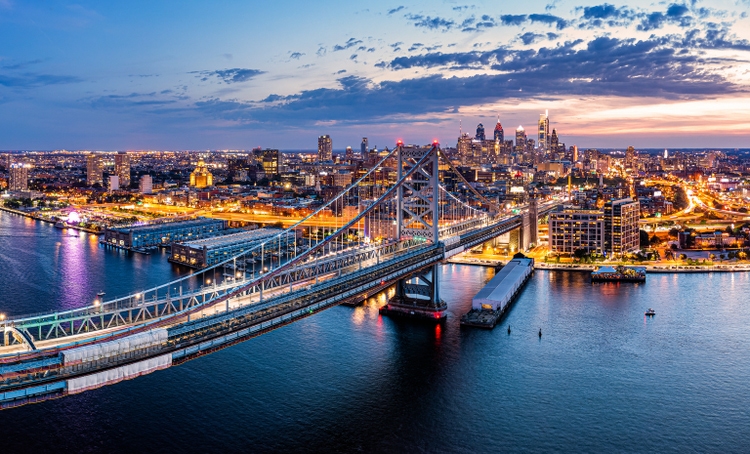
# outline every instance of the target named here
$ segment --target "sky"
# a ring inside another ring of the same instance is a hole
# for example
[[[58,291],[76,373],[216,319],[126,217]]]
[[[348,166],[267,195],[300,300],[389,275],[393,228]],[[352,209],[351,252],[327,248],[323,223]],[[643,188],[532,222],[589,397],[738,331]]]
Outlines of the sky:
[[[361,138],[367,135],[371,146],[392,146],[399,138],[408,143],[428,143],[437,138],[444,146],[455,146],[460,129],[473,135],[480,121],[490,135],[499,117],[508,139],[521,124],[533,139],[540,113],[547,111],[563,142],[581,147],[750,147],[750,0],[729,0],[673,2],[493,1],[356,2],[339,0],[295,1],[171,1],[85,2],[0,0],[0,150],[90,149],[95,150],[190,149],[249,149],[257,146],[286,149],[315,149],[318,135],[329,134],[337,151],[349,145],[358,150]]]

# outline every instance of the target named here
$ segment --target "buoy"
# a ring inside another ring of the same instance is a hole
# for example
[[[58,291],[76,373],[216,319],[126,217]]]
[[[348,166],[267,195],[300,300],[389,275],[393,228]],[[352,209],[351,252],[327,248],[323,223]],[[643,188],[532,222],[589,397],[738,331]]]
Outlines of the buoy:
[[[511,329],[509,324],[508,327],[507,331],[510,336],[511,333]]]
[[[542,336],[542,332],[541,327],[538,334],[539,338],[543,337]]]

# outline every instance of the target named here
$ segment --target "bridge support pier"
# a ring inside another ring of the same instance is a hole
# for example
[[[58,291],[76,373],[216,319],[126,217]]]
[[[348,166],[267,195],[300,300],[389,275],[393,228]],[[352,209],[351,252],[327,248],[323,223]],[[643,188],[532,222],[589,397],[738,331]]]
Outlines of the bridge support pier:
[[[437,322],[444,321],[447,315],[447,304],[439,296],[438,263],[428,268],[421,270],[411,277],[399,280],[396,285],[396,294],[388,300],[388,304],[380,309],[381,314],[423,319]]]

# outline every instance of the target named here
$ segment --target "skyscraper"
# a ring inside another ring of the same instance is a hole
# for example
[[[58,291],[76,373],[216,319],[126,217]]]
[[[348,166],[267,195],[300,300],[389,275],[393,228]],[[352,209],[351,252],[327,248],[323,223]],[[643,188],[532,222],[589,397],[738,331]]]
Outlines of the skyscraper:
[[[540,117],[538,125],[538,142],[537,144],[540,150],[547,154],[550,152],[550,143],[549,130],[550,124],[548,115],[548,111],[546,111],[545,114],[540,114]]]
[[[350,162],[354,159],[354,155],[353,150],[351,146],[347,146],[345,152],[345,160],[349,161]]]
[[[121,188],[126,189],[130,186],[130,156],[125,152],[118,152],[115,156],[115,173],[118,177],[119,185]]]
[[[198,188],[203,188],[213,186],[213,175],[208,169],[203,159],[199,159],[196,167],[190,175],[190,186]]]
[[[9,172],[9,191],[28,191],[28,171],[29,167],[27,164],[19,163],[14,163],[10,165]]]
[[[484,127],[482,123],[481,123],[476,127],[476,132],[475,139],[479,141],[484,141],[485,139],[485,132]]]
[[[496,142],[500,142],[502,144],[504,141],[504,131],[502,126],[498,117],[497,123],[494,130],[494,139]]]
[[[279,174],[280,166],[280,153],[278,149],[266,149],[261,152],[261,161],[263,169],[267,176],[271,177]]]
[[[516,131],[516,136],[515,134],[516,142],[516,151],[521,153],[525,151],[526,144],[527,138],[524,128],[521,126],[519,126]]]
[[[90,186],[97,184],[103,185],[103,172],[102,157],[94,154],[87,155],[87,184]]]
[[[548,152],[551,153],[558,153],[559,149],[559,139],[557,134],[556,129],[553,129],[551,134],[550,137],[549,143],[550,143]]]
[[[139,192],[142,194],[151,194],[153,191],[153,181],[151,175],[142,175],[139,184]]]
[[[318,138],[318,160],[321,162],[328,161],[332,161],[332,138],[328,135],[323,135]]]
[[[635,169],[636,167],[636,154],[635,150],[633,146],[629,146],[626,151],[625,158],[625,162],[626,168]]]
[[[367,136],[362,138],[361,147],[361,155],[364,160],[366,158],[368,153],[369,153],[369,144]]]

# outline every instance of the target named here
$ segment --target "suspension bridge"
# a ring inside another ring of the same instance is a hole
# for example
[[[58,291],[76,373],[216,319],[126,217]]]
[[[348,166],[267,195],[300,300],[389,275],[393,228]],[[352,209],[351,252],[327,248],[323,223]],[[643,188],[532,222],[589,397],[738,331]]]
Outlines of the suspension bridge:
[[[108,301],[99,301],[78,309],[3,319],[0,347],[0,406],[10,407],[75,393],[149,373],[254,337],[344,302],[358,302],[395,285],[396,291],[385,312],[418,315],[439,320],[445,317],[446,303],[440,299],[436,271],[442,261],[513,230],[519,230],[520,250],[537,242],[537,218],[553,210],[560,202],[533,200],[513,213],[477,192],[443,154],[437,142],[427,147],[404,146],[401,142],[361,177],[311,215],[266,241],[218,264],[160,286]],[[452,172],[463,183],[461,192],[448,190],[440,182],[440,172]],[[333,227],[322,230],[311,220],[325,209],[336,214]],[[353,206],[357,215],[343,217]]]

